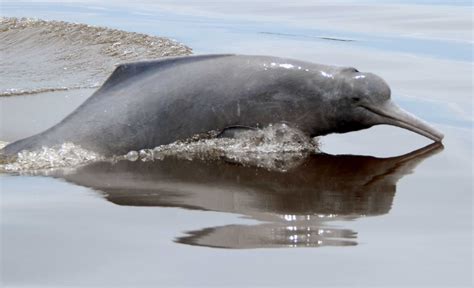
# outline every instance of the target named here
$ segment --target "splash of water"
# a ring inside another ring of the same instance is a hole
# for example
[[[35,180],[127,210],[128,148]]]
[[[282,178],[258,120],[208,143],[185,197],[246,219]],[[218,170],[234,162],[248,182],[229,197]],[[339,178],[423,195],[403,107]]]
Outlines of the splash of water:
[[[219,159],[243,165],[265,168],[271,170],[286,171],[297,166],[311,153],[315,153],[319,151],[319,143],[317,139],[311,139],[302,132],[285,124],[278,124],[276,125],[270,125],[266,128],[241,132],[233,138],[216,138],[217,131],[212,131],[205,135],[200,135],[184,141],[179,141],[166,145],[159,146],[153,149],[143,149],[139,151],[131,151],[126,155],[122,157],[130,161],[152,161],[164,159],[166,157],[174,157],[189,160],[197,159],[206,160],[215,160]]]
[[[217,138],[218,131],[211,131],[207,133],[196,135],[188,139],[156,147],[152,149],[143,149],[139,151],[131,151],[125,155],[106,158],[96,153],[89,151],[71,143],[67,143],[54,147],[44,147],[37,151],[23,151],[17,154],[16,161],[0,165],[0,172],[20,172],[59,168],[69,168],[96,161],[118,161],[122,160],[135,161],[159,161],[169,156],[191,161],[195,159],[206,160],[223,160],[232,162],[237,164],[265,168],[271,170],[286,171],[300,164],[308,155],[319,151],[319,142],[315,139],[311,139],[299,130],[292,128],[285,124],[277,124],[261,129],[246,131],[238,134],[233,138]]]
[[[43,147],[37,151],[23,151],[18,154],[16,160],[13,162],[0,165],[0,172],[12,172],[31,171],[43,169],[47,169],[65,167],[73,167],[78,165],[106,159],[98,154],[87,150],[71,143],[65,143],[55,147]]]

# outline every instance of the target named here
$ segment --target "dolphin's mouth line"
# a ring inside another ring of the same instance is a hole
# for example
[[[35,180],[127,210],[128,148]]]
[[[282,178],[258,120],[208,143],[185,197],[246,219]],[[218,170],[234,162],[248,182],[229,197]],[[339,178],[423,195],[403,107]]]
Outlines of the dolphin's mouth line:
[[[444,137],[442,133],[424,121],[420,119],[408,112],[403,110],[395,104],[391,102],[387,102],[379,108],[370,105],[362,105],[360,106],[382,117],[382,121],[378,124],[386,124],[400,127],[414,132],[424,136],[437,142],[441,142]]]

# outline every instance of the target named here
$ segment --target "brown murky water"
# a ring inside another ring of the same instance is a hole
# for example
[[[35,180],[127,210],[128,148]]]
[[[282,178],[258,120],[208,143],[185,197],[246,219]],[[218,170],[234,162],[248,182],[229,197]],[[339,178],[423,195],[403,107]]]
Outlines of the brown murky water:
[[[321,137],[321,153],[293,160],[285,171],[208,159],[187,160],[175,156],[149,162],[136,161],[98,162],[75,168],[49,170],[36,173],[1,174],[1,283],[7,286],[127,286],[244,287],[251,286],[308,287],[325,286],[468,287],[472,285],[472,59],[465,59],[463,50],[472,51],[472,41],[463,37],[470,21],[463,12],[473,6],[398,5],[398,10],[389,9],[391,4],[356,6],[352,17],[345,17],[353,26],[345,28],[336,24],[332,30],[320,20],[311,18],[311,9],[338,16],[342,7],[305,2],[298,7],[280,3],[266,12],[262,3],[243,2],[229,21],[224,16],[230,6],[206,4],[177,9],[172,2],[132,7],[120,0],[116,6],[101,4],[33,4],[6,2],[2,13],[7,16],[37,16],[49,19],[75,21],[176,38],[202,53],[229,52],[286,56],[330,64],[349,65],[381,75],[391,85],[395,100],[407,109],[433,123],[447,135],[442,145],[434,144],[413,133],[392,127],[375,127],[361,132]],[[8,48],[2,40],[2,69],[0,91],[23,94],[0,98],[0,140],[12,141],[43,130],[63,118],[94,91],[92,84],[100,82],[120,59],[101,52],[103,48],[114,43],[127,51],[127,40],[136,36],[125,34],[98,46],[88,42],[74,49],[76,60],[58,59],[57,55],[67,55],[69,44],[53,39],[34,45],[42,34],[32,31],[30,36],[9,35]],[[356,15],[364,15],[379,26],[371,30]],[[373,11],[392,16],[379,24]],[[79,88],[42,92],[38,88]],[[351,42],[326,40],[320,37],[356,40]],[[441,21],[445,30],[430,29]],[[271,28],[281,33],[261,34]],[[410,11],[411,27],[404,11]],[[317,32],[303,27],[322,27]],[[13,53],[15,47],[26,54]]]

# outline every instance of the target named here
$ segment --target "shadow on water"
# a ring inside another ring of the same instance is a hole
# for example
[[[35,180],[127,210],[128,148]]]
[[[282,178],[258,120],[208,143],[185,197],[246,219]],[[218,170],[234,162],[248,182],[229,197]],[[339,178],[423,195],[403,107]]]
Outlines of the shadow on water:
[[[231,225],[201,229],[197,231],[187,232],[185,236],[174,239],[179,243],[191,245],[235,249],[290,247],[347,246],[357,245],[357,232],[350,230],[331,226],[331,222],[352,220],[364,216],[374,216],[386,214],[390,211],[396,190],[397,181],[414,170],[419,163],[444,149],[441,144],[433,144],[401,156],[388,158],[378,158],[366,156],[317,154],[309,156],[298,166],[287,172],[270,171],[265,169],[232,164],[224,161],[182,160],[171,157],[152,162],[140,162],[120,161],[116,163],[100,162],[81,167],[71,173],[55,172],[55,177],[100,191],[105,199],[118,205],[137,206],[180,207],[180,208],[235,213],[263,222],[255,225]]]

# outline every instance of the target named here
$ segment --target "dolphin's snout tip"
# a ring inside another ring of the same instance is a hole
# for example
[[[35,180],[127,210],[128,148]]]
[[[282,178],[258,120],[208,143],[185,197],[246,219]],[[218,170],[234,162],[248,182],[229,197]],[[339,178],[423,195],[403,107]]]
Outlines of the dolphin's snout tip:
[[[444,134],[437,129],[430,125],[424,122],[420,121],[420,122],[415,123],[415,125],[411,124],[414,122],[408,124],[407,122],[397,126],[400,126],[407,129],[426,137],[432,140],[437,143],[441,143],[445,136]]]
[[[428,126],[425,130],[424,132],[428,133],[423,135],[429,138],[438,143],[441,143],[445,136],[444,133],[443,133],[437,129],[431,126]]]

